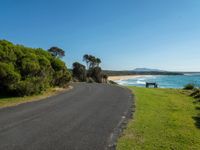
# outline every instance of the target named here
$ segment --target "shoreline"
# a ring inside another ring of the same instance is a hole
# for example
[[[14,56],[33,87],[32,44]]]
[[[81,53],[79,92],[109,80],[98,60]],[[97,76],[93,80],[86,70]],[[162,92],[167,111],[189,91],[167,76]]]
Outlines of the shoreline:
[[[147,75],[123,75],[121,76],[110,76],[109,75],[108,80],[115,81],[123,80],[132,79],[145,76]]]

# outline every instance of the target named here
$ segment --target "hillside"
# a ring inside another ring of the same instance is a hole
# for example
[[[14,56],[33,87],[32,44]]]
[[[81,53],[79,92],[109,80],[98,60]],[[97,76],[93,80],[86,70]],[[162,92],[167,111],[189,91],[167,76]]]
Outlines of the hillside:
[[[162,71],[119,71],[107,70],[103,70],[103,73],[107,74],[109,76],[113,76],[128,75],[183,75],[183,73],[177,72],[170,72],[164,71],[166,72]]]

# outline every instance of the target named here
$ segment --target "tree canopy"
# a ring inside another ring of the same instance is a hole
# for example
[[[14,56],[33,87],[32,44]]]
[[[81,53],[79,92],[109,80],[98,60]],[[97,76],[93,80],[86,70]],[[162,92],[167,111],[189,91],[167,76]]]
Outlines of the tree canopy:
[[[83,61],[85,61],[88,68],[88,69],[91,68],[99,67],[100,63],[101,63],[101,59],[99,58],[94,57],[96,56],[85,54],[83,57]]]
[[[65,56],[65,51],[62,49],[54,46],[49,49],[48,50],[52,55],[56,57],[60,57],[60,58]]]
[[[72,73],[73,71],[73,77],[79,80],[80,81],[96,82],[100,83],[105,82],[106,84],[108,76],[104,74],[103,75],[101,67],[99,66],[101,62],[101,59],[92,55],[86,54],[83,57],[83,61],[86,62],[87,68],[88,70],[85,69],[85,66],[77,62],[73,63],[73,68]]]

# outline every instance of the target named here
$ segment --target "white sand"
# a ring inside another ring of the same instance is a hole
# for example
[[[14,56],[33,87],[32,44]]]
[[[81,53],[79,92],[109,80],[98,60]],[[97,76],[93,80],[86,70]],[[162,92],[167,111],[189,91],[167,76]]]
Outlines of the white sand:
[[[116,81],[119,80],[123,80],[132,79],[144,76],[145,75],[128,75],[124,76],[110,76],[109,75],[108,80]]]

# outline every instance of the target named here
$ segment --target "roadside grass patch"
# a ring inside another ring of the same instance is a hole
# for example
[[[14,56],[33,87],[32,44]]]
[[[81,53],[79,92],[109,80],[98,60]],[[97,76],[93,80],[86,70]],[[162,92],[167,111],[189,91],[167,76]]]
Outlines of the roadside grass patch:
[[[171,89],[156,89],[148,88],[132,87],[128,87],[133,91],[135,95],[135,100],[136,110],[134,114],[134,119],[130,121],[122,136],[118,141],[117,150],[161,150],[165,149],[180,150],[200,150],[200,129],[198,126],[199,120],[195,120],[194,118],[197,118],[200,111],[195,108],[199,108],[200,104],[194,104],[194,99],[188,96],[183,90]]]
[[[17,97],[11,97],[3,95],[0,95],[0,108],[5,107],[14,106],[24,103],[35,101],[41,100],[46,98],[57,94],[61,92],[63,92],[70,89],[72,87],[65,88],[67,89],[63,88],[55,87],[57,88],[50,88],[45,91],[44,91],[40,94],[31,96]]]

